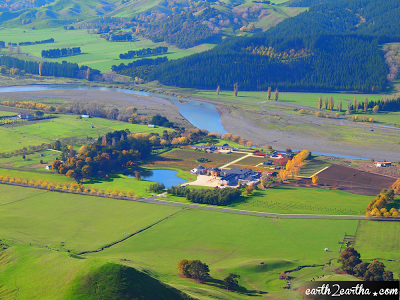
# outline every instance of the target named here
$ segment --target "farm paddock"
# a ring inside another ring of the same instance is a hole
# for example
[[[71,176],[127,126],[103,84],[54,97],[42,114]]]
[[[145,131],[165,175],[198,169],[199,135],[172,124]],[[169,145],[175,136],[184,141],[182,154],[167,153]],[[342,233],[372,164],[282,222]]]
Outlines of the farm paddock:
[[[318,184],[322,184],[328,186],[332,186],[337,185],[338,188],[344,191],[356,194],[374,196],[380,193],[381,189],[388,188],[395,182],[397,178],[380,175],[340,165],[335,164],[324,170],[318,174],[319,179]]]

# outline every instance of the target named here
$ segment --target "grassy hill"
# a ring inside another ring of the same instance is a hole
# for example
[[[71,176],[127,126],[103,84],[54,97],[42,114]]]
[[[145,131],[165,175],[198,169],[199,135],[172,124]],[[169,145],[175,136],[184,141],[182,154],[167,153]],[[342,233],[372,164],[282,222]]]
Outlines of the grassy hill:
[[[47,299],[141,299],[191,299],[181,292],[133,268],[125,266],[102,259],[83,259],[77,256],[72,256],[65,252],[59,252],[43,248],[33,247],[25,243],[8,243],[12,246],[0,253],[0,298],[5,299],[30,299],[34,298]]]

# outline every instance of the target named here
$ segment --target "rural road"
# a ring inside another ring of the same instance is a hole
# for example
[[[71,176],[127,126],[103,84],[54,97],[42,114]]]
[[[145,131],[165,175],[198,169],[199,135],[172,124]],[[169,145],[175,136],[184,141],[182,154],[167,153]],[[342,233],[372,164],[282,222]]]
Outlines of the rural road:
[[[204,205],[174,202],[170,201],[163,200],[159,200],[157,195],[150,198],[131,199],[123,196],[117,200],[133,201],[146,203],[163,205],[176,206],[190,208],[194,208],[213,211],[220,212],[240,214],[245,215],[266,217],[281,218],[289,218],[312,219],[329,219],[352,220],[366,220],[367,218],[364,216],[340,215],[322,215],[300,214],[286,214],[270,213],[250,211],[234,209],[228,209],[219,207],[215,207]],[[43,187],[32,187],[28,185],[16,183],[4,182],[0,182],[0,184],[29,187],[31,188],[47,190],[47,188]],[[400,218],[369,218],[367,220],[382,221],[395,221],[399,222]],[[99,197],[110,198],[106,196],[93,195],[82,193],[73,193],[76,194],[81,194],[94,197]],[[69,193],[62,191],[58,190],[57,192],[62,193]]]
[[[133,201],[143,202],[148,203],[184,207],[191,208],[195,208],[214,211],[219,212],[232,213],[246,215],[267,217],[286,218],[292,218],[315,219],[330,219],[353,220],[365,220],[368,219],[364,216],[356,216],[348,215],[350,216],[342,215],[320,215],[298,214],[285,214],[269,213],[250,211],[241,210],[233,209],[228,209],[217,207],[213,207],[204,205],[200,205],[183,203],[169,201],[163,200],[158,200],[157,196],[150,198],[143,198],[135,200],[127,198],[124,198],[124,200]],[[394,218],[369,218],[369,220],[384,221],[400,221],[400,218],[392,219]]]

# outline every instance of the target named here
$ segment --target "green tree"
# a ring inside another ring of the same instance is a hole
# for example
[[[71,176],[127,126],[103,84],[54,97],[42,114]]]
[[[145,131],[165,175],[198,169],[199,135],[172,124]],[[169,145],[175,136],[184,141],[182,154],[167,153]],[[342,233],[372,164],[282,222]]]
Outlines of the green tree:
[[[366,262],[362,262],[358,264],[354,267],[353,272],[354,270],[354,276],[359,277],[364,277],[365,273],[367,269],[368,264]]]
[[[367,268],[364,278],[365,281],[382,281],[383,279],[384,269],[385,267],[383,263],[376,260],[374,260]]]
[[[354,267],[360,263],[361,263],[360,256],[360,254],[352,247],[347,247],[341,252],[339,260],[337,261],[342,263],[341,269],[345,272],[351,275],[354,274]]]
[[[204,283],[205,279],[209,276],[209,268],[207,264],[203,263],[199,260],[192,260],[194,261],[190,261],[190,265],[188,269],[188,271],[190,275],[193,279],[199,280],[200,282]]]
[[[386,270],[383,274],[383,280],[386,281],[391,281],[395,280],[393,278],[393,274],[392,272],[387,270],[387,272]]]
[[[235,273],[230,273],[224,280],[224,286],[226,290],[230,291],[234,291],[238,289],[239,288],[238,279],[239,277],[240,279],[240,275],[234,274]]]
[[[92,177],[93,173],[92,167],[89,165],[85,165],[81,170],[82,175],[86,178],[88,179]]]
[[[61,143],[58,139],[54,144],[53,149],[56,150],[60,150],[61,148]]]
[[[37,117],[41,117],[45,114],[43,112],[38,110],[39,111],[35,111],[35,116]]]

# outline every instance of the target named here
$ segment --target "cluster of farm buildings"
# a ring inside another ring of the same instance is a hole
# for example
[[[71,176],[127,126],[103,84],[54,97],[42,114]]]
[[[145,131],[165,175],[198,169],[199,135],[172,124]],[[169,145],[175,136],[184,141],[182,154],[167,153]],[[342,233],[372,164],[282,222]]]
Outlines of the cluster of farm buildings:
[[[250,169],[244,169],[234,168],[230,169],[208,168],[204,167],[200,165],[190,171],[191,174],[196,175],[209,175],[218,180],[218,184],[222,186],[237,186],[240,180],[241,184],[251,185],[260,183],[261,172],[256,172]]]
[[[260,183],[261,172],[254,171],[251,169],[247,169],[233,168],[229,169],[209,168],[199,165],[190,171],[191,174],[196,175],[207,175],[212,177],[212,180],[218,180],[218,184],[224,187],[233,186],[237,186],[240,179],[240,184],[251,185]],[[204,151],[206,153],[215,153],[228,154],[234,151],[238,151],[238,148],[229,146],[227,143],[223,145],[211,145],[191,146],[191,149],[200,151]],[[264,153],[260,151],[253,151],[253,155],[266,157],[277,159],[284,157],[291,156],[291,152],[280,151],[276,151],[271,154]],[[265,161],[263,165],[272,165],[272,161]],[[280,166],[276,166],[275,169],[281,168]]]

